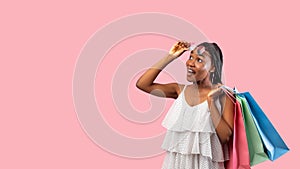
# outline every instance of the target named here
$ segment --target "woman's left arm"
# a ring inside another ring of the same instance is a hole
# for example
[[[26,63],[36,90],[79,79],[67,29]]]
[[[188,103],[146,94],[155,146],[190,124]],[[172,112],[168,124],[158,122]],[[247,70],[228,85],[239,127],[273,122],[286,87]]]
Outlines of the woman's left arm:
[[[211,117],[216,130],[218,136],[222,144],[224,144],[229,141],[230,138],[233,132],[233,128],[234,122],[233,118],[234,112],[234,104],[231,100],[227,95],[223,93],[222,95],[215,93],[221,93],[223,89],[219,88],[211,92],[208,96],[208,102],[210,110]],[[220,102],[222,106],[221,110],[218,110],[218,109],[215,102],[217,97],[214,95],[219,95],[218,97],[220,98]],[[220,111],[224,111],[222,113],[218,112]]]

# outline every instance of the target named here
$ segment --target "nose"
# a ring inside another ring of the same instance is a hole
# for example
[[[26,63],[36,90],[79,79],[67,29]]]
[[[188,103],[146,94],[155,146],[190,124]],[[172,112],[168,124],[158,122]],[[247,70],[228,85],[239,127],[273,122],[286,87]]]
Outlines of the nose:
[[[192,67],[196,66],[195,65],[195,60],[193,59],[191,60],[190,58],[188,61],[187,59],[186,65]]]

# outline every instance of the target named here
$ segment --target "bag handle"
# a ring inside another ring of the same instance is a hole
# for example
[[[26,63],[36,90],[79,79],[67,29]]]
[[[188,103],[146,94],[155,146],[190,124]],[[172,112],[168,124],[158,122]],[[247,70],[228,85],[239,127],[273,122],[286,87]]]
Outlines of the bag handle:
[[[230,99],[234,104],[236,100],[236,99],[235,95],[234,97],[235,91],[234,90],[226,86],[223,85],[220,87],[224,92]]]

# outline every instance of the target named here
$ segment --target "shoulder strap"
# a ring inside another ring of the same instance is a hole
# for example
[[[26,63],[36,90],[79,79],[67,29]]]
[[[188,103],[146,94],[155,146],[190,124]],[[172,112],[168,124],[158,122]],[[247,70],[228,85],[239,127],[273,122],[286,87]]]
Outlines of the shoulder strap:
[[[184,92],[186,88],[187,84],[186,86],[185,84],[181,91],[179,95],[180,95],[184,94]]]

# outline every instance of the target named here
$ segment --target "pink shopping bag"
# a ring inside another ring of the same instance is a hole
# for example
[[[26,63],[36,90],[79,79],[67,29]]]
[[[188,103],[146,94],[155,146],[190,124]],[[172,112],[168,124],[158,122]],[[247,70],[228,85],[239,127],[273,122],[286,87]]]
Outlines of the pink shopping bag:
[[[233,135],[230,141],[229,142],[229,146],[230,160],[225,163],[225,168],[228,169],[250,169],[250,160],[248,146],[246,134],[246,132],[243,119],[241,106],[240,104],[230,92],[226,90],[224,90],[226,94],[230,97],[231,97],[234,102],[235,107],[234,114],[234,124]]]

